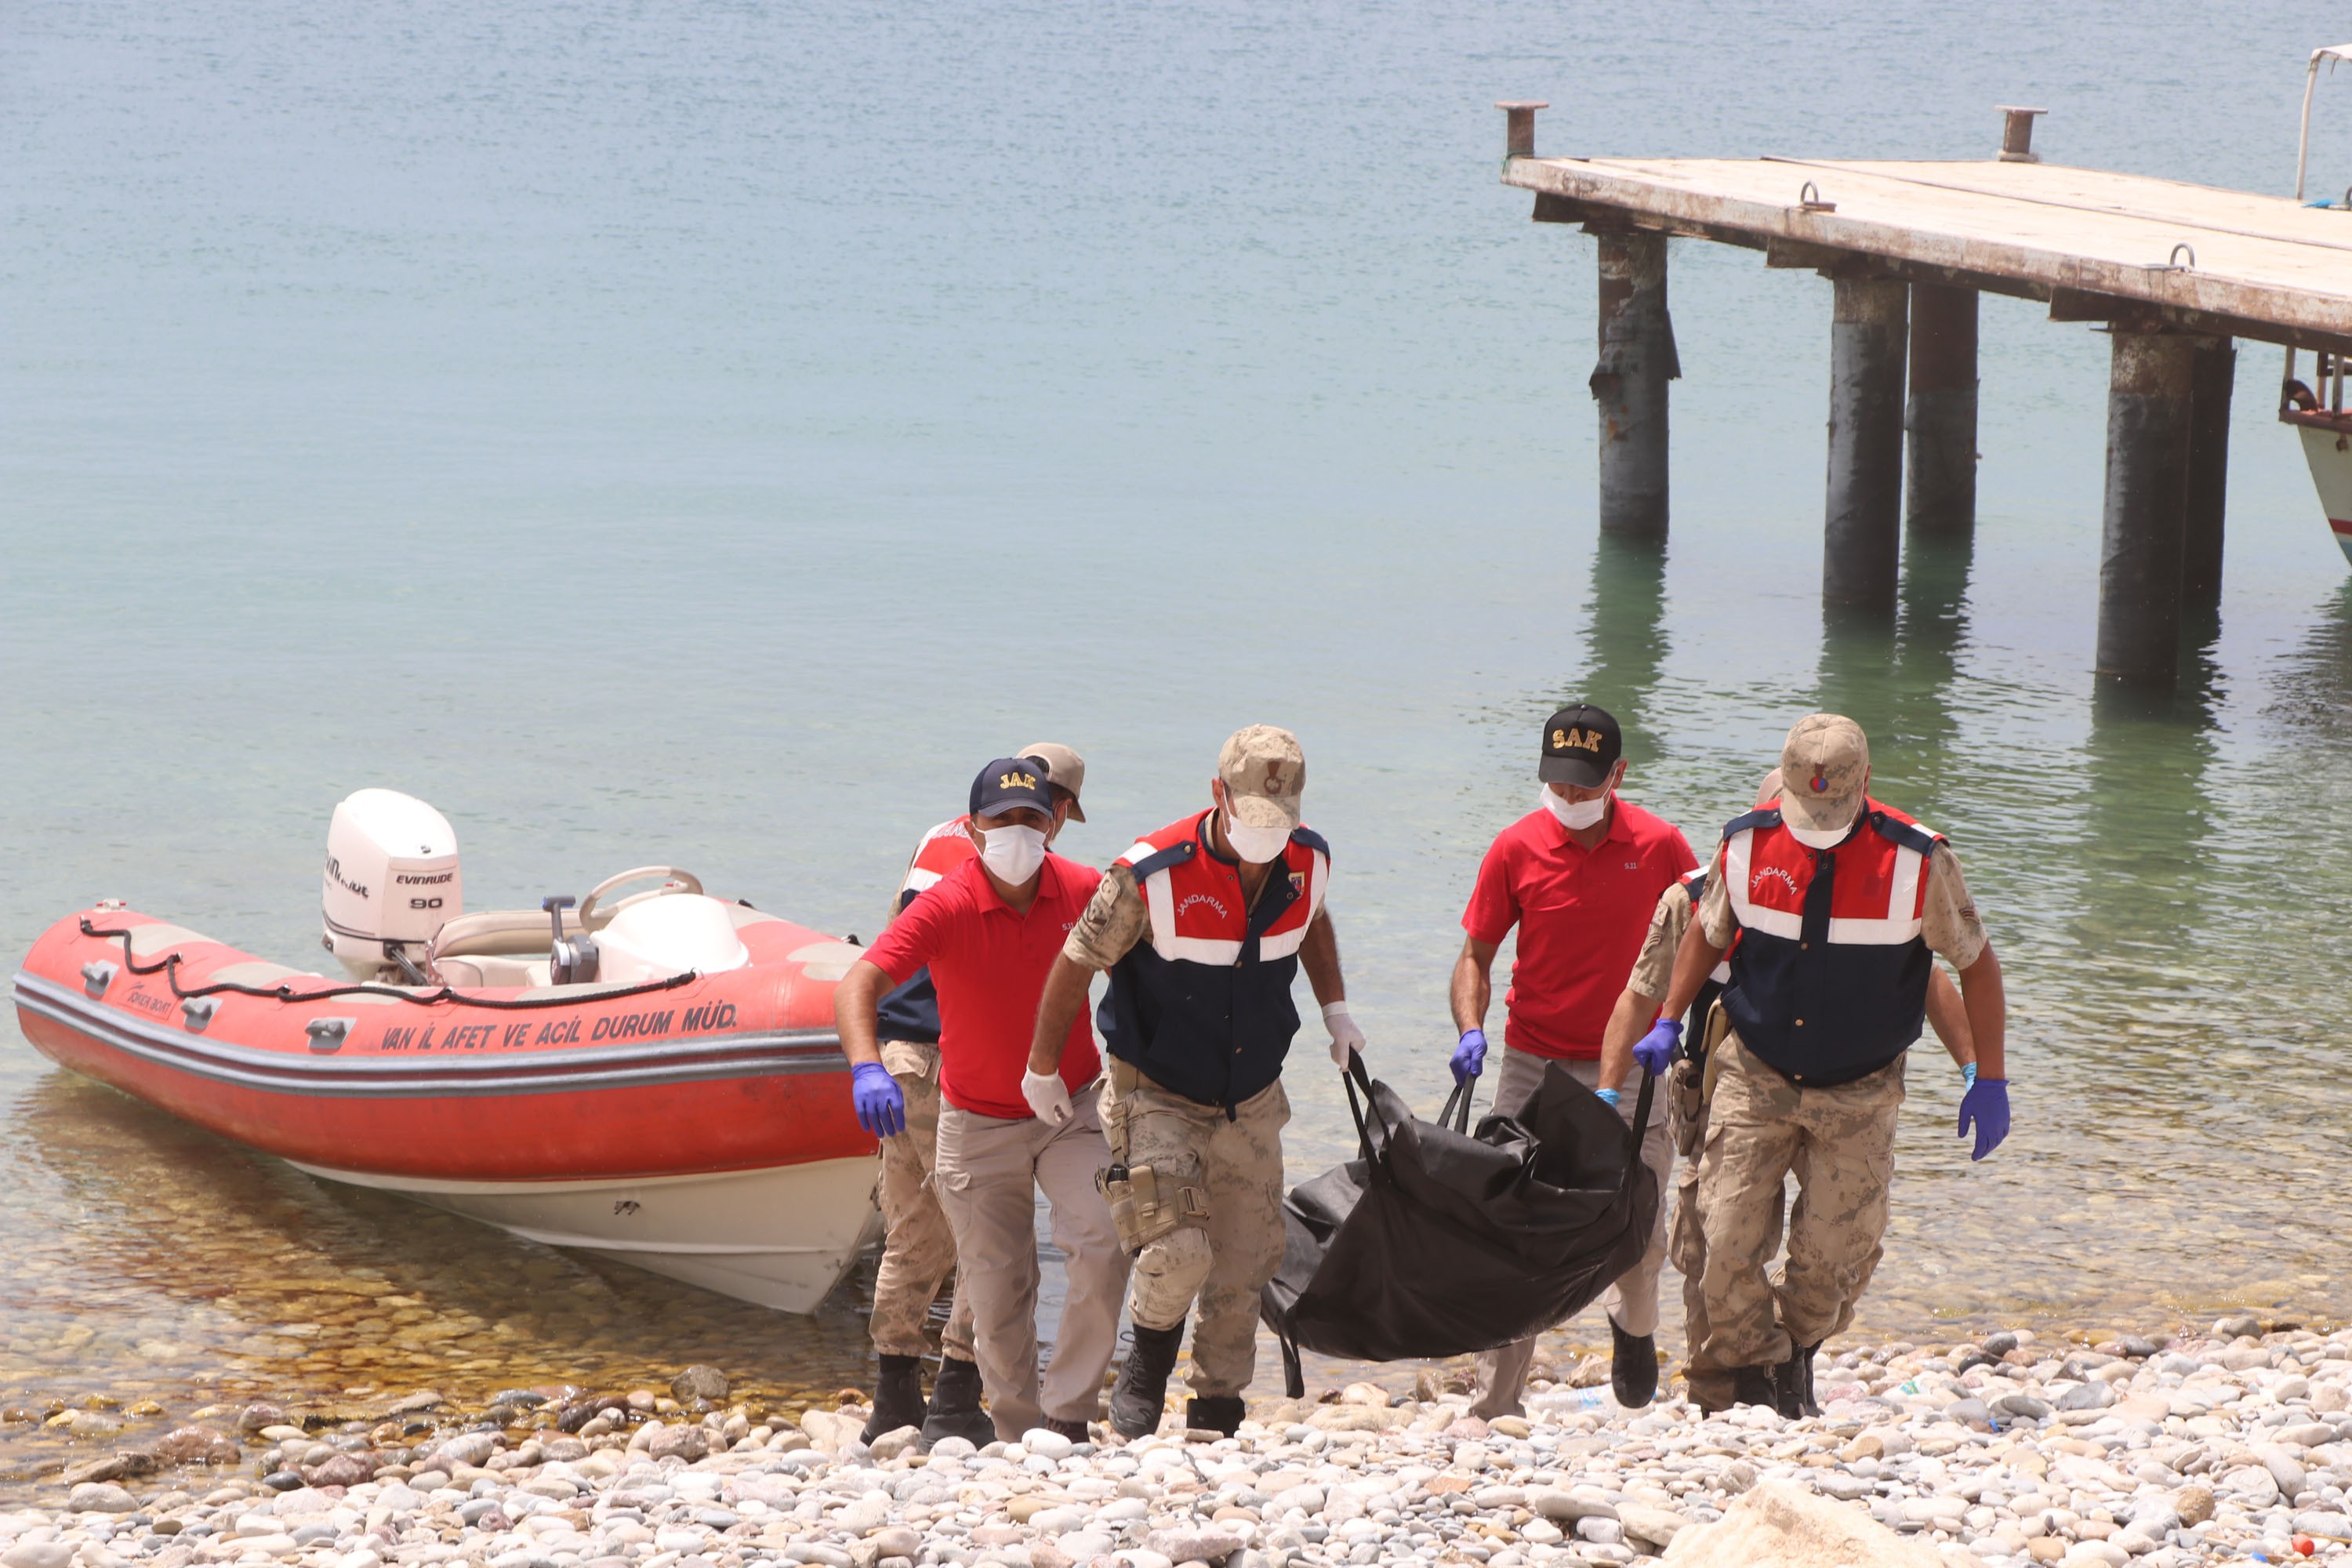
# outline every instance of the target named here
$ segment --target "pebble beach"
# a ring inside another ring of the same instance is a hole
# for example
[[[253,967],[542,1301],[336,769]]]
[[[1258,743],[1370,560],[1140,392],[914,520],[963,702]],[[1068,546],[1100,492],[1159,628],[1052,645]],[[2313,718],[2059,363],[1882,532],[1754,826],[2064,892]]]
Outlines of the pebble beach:
[[[689,1366],[663,1392],[512,1391],[492,1413],[455,1413],[430,1389],[389,1401],[380,1421],[327,1424],[266,1405],[212,1409],[144,1446],[97,1451],[50,1480],[37,1504],[0,1514],[0,1568],[377,1567],[461,1563],[496,1568],[916,1568],[923,1563],[1258,1568],[1408,1561],[1486,1564],[1890,1564],[1901,1568],[2352,1561],[2352,1336],[2238,1318],[2173,1334],[2082,1342],[2004,1332],[1961,1343],[1831,1347],[1818,1369],[1822,1416],[1793,1422],[1752,1407],[1703,1419],[1675,1385],[1649,1410],[1619,1409],[1595,1357],[1532,1389],[1526,1415],[1484,1422],[1465,1415],[1465,1366],[1425,1368],[1409,1394],[1360,1382],[1307,1401],[1255,1401],[1237,1437],[1179,1429],[1124,1444],[1097,1426],[1094,1444],[1041,1432],[977,1449],[957,1438],[919,1453],[912,1428],[859,1443],[866,1413],[845,1389],[835,1407],[772,1415],[731,1398],[726,1373]]]

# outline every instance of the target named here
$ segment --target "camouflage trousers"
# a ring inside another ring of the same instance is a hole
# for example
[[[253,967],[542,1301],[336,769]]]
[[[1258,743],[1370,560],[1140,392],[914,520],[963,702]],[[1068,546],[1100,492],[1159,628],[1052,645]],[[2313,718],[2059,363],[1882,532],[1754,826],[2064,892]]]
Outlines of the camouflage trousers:
[[[1905,1089],[1903,1059],[1857,1081],[1827,1089],[1799,1089],[1747,1050],[1736,1035],[1726,1035],[1710,1061],[1717,1075],[1702,1143],[1697,1194],[1704,1248],[1702,1289],[1707,1328],[1705,1353],[1714,1366],[1726,1368],[1784,1361],[1795,1344],[1813,1344],[1846,1329],[1877,1264],[1888,1215],[1895,1136]],[[1777,1284],[1766,1272],[1782,1240],[1785,1221],[1787,1256]],[[1800,1194],[1783,1214],[1785,1177],[1795,1174]]]
[[[1145,1245],[1134,1258],[1129,1305],[1133,1323],[1150,1329],[1178,1328],[1193,1310],[1190,1391],[1194,1397],[1239,1396],[1254,1376],[1260,1291],[1280,1267],[1285,1248],[1283,1158],[1280,1135],[1290,1116],[1286,1095],[1279,1080],[1239,1105],[1230,1121],[1223,1109],[1168,1091],[1123,1061],[1112,1058],[1101,1097],[1102,1121],[1114,1159],[1125,1166],[1150,1165],[1162,1191],[1192,1186],[1206,1197],[1205,1226],[1184,1225]]]
[[[887,1227],[885,1248],[877,1272],[869,1331],[877,1353],[929,1356],[928,1324],[932,1303],[958,1261],[953,1236],[932,1185],[940,1105],[937,1045],[893,1040],[879,1046],[883,1063],[898,1081],[905,1100],[906,1127],[902,1133],[881,1141],[881,1172],[877,1195]],[[960,1277],[940,1344],[946,1356],[965,1361],[974,1360],[971,1318]]]
[[[1703,1278],[1706,1249],[1699,1206],[1699,1163],[1707,1125],[1713,1074],[1704,1076],[1695,1064],[1677,1058],[1662,1082],[1671,1134],[1678,1155],[1667,1240],[1667,1258],[1681,1277],[1681,1293],[1685,1313],[1685,1379],[1690,1398],[1707,1408],[1726,1408],[1732,1403],[1733,1371],[1717,1363],[1706,1350],[1708,1328]]]

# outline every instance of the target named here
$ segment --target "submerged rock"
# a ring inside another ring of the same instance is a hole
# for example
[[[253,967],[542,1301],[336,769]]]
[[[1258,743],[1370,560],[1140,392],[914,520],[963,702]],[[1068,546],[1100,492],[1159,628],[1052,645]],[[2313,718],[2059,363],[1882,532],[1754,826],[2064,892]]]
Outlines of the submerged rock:
[[[712,1366],[696,1364],[685,1368],[673,1378],[670,1386],[673,1396],[682,1405],[689,1405],[696,1400],[716,1402],[724,1400],[730,1392],[730,1383],[726,1374]]]

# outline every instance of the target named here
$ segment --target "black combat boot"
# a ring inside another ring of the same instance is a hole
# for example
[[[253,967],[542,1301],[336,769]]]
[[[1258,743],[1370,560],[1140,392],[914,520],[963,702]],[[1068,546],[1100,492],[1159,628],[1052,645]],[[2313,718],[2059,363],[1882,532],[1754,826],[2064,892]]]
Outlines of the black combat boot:
[[[1613,1394],[1620,1405],[1630,1409],[1643,1408],[1654,1401],[1657,1387],[1658,1366],[1654,1335],[1630,1335],[1612,1317],[1609,1321],[1612,1337],[1612,1382]]]
[[[926,1452],[940,1440],[949,1436],[961,1436],[980,1447],[996,1439],[993,1423],[981,1406],[982,1381],[976,1363],[943,1356],[926,1416],[922,1421],[921,1446]]]
[[[1778,1409],[1780,1402],[1780,1394],[1775,1376],[1776,1367],[1770,1363],[1738,1367],[1732,1370],[1732,1403]]]
[[[1820,1348],[1821,1341],[1812,1344],[1793,1346],[1791,1356],[1774,1370],[1780,1395],[1778,1406],[1783,1415],[1791,1419],[1820,1415],[1822,1412],[1814,1394],[1814,1358]]]
[[[922,1426],[926,1410],[919,1357],[885,1353],[880,1355],[872,1415],[859,1439],[869,1446],[880,1436],[908,1426]]]
[[[1074,1443],[1086,1443],[1091,1441],[1087,1422],[1083,1419],[1047,1417],[1043,1418],[1043,1426],[1045,1429],[1070,1439]]]
[[[1244,1415],[1244,1401],[1238,1396],[1205,1396],[1188,1399],[1186,1425],[1190,1429],[1216,1431],[1226,1436],[1234,1436]]]
[[[1709,1372],[1688,1379],[1688,1396],[1703,1417],[1717,1415],[1730,1408],[1736,1401],[1728,1380],[1720,1372]]]
[[[1132,1344],[1113,1390],[1109,1405],[1109,1421],[1114,1429],[1131,1441],[1157,1431],[1164,1410],[1167,1385],[1180,1351],[1183,1323],[1166,1329],[1132,1328]]]

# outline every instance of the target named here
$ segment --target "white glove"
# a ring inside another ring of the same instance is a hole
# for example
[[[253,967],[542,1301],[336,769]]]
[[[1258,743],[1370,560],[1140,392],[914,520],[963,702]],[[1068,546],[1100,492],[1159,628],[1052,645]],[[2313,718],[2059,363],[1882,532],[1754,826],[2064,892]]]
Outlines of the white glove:
[[[1021,1086],[1024,1096],[1035,1116],[1051,1126],[1059,1127],[1068,1121],[1074,1112],[1066,1087],[1058,1074],[1040,1074],[1024,1069]]]
[[[1330,1057],[1335,1065],[1345,1070],[1351,1055],[1361,1052],[1367,1038],[1350,1016],[1347,1002],[1341,1000],[1325,1005],[1321,1011],[1330,1034]]]

